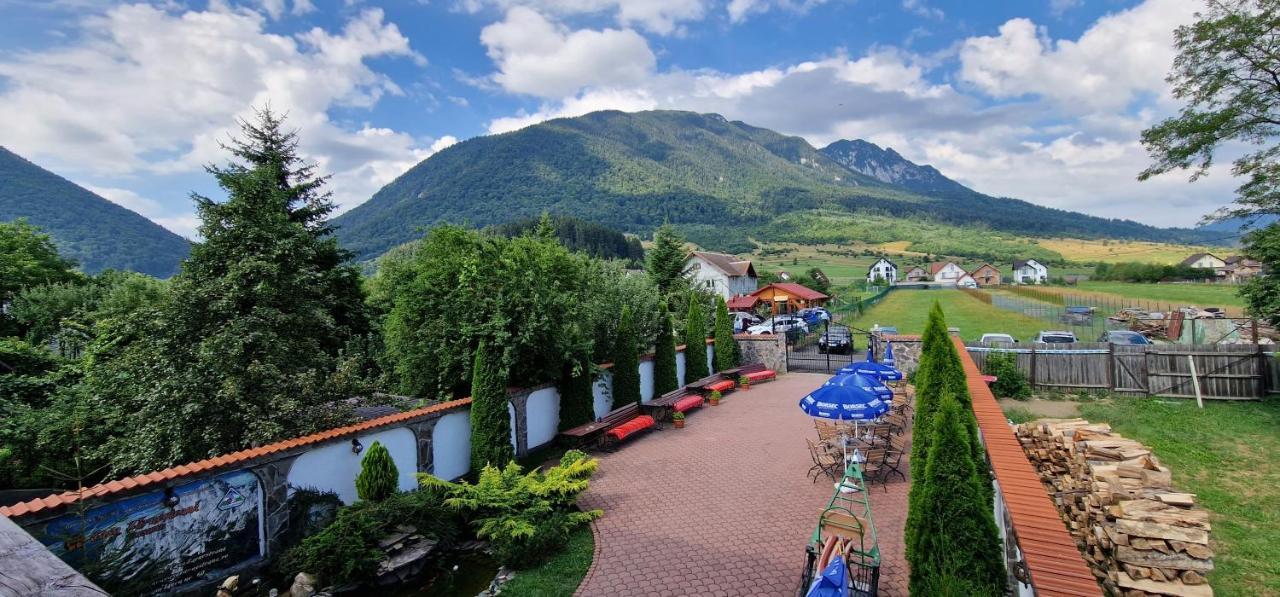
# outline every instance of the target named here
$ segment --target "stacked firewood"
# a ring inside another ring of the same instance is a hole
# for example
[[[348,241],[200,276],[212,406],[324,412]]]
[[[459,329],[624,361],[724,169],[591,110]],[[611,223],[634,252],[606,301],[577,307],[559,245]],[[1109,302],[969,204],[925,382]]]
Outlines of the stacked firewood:
[[[1044,419],[1017,426],[1016,432],[1025,451],[1038,472],[1088,564],[1103,587],[1111,594],[1132,597],[1159,595],[1197,597],[1213,595],[1205,577],[1213,568],[1213,553],[1209,544],[1209,512],[1196,507],[1193,494],[1174,491],[1170,472],[1146,446],[1112,431],[1107,424],[1092,424],[1082,419]]]

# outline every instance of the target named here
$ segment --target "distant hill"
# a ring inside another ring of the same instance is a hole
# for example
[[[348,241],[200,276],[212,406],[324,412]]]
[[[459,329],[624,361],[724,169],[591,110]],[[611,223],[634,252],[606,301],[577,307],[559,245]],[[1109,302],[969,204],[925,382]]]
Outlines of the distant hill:
[[[1233,218],[1201,225],[1198,230],[1211,233],[1228,241],[1236,241],[1245,234],[1250,231],[1262,228],[1280,220],[1280,216],[1274,215],[1261,215],[1254,218]],[[1240,235],[1234,238],[1230,235]]]
[[[1106,219],[980,194],[946,178],[932,168],[918,166],[866,142],[839,142],[819,152],[804,140],[710,114],[670,111],[627,113],[604,110],[579,117],[552,120],[509,133],[474,138],[454,145],[417,164],[363,204],[334,219],[339,240],[362,259],[373,258],[388,248],[420,236],[423,229],[444,221],[486,226],[532,217],[544,212],[568,215],[629,232],[646,233],[666,220],[683,227],[693,241],[713,249],[740,251],[750,247],[747,238],[779,235],[769,226],[778,216],[807,212],[867,213],[903,219],[927,219],[951,225],[994,229],[1008,233],[1036,236],[1106,237],[1193,243],[1207,235],[1193,230],[1156,228],[1130,221]]]
[[[75,260],[85,272],[94,273],[107,269],[129,270],[164,278],[176,274],[180,262],[189,252],[188,241],[140,215],[105,199],[20,157],[4,147],[0,147],[0,222],[23,218],[50,234],[64,255]]]

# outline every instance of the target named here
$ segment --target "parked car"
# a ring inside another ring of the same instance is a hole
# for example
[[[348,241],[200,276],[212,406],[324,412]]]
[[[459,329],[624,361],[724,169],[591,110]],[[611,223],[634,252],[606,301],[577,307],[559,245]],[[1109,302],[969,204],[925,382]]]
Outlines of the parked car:
[[[1153,343],[1150,340],[1138,332],[1126,330],[1110,330],[1103,333],[1099,338],[1099,342],[1115,344],[1134,345],[1148,345]]]
[[[1035,343],[1074,343],[1078,342],[1076,335],[1071,331],[1042,331],[1036,336]]]
[[[733,329],[735,333],[742,333],[751,327],[757,325],[761,322],[761,318],[746,312],[734,312],[730,314],[734,317]]]
[[[981,336],[980,342],[986,344],[1011,344],[1016,343],[1019,341],[1009,334],[1003,333],[986,333]]]
[[[763,334],[793,332],[808,333],[808,326],[803,319],[793,315],[779,315],[766,320],[757,325],[749,327],[746,333],[756,335]]]
[[[832,325],[818,338],[818,347],[820,353],[832,353],[847,354],[853,351],[853,338],[851,330],[847,326],[839,325]]]
[[[896,326],[880,326],[878,323],[872,326],[870,332],[883,336],[896,335],[900,332]]]
[[[798,310],[795,314],[803,319],[807,324],[811,326],[821,322],[830,320],[830,314],[824,307],[812,307]]]

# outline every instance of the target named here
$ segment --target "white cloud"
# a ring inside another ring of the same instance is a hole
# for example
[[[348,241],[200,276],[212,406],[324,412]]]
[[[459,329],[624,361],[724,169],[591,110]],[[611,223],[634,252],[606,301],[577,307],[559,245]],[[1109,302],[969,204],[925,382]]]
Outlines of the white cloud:
[[[639,27],[655,34],[666,35],[680,32],[681,23],[697,21],[705,16],[710,0],[461,0],[457,5],[469,12],[477,12],[485,8],[497,8],[505,12],[517,7],[527,8],[542,14],[561,16],[587,15],[612,13],[618,24],[625,27]]]
[[[902,0],[902,5],[903,9],[916,15],[929,19],[940,20],[945,18],[945,13],[940,9],[930,6],[923,0]]]
[[[731,23],[743,22],[753,15],[762,14],[777,9],[799,14],[804,14],[816,7],[825,4],[827,0],[731,0],[726,6],[726,11]]]
[[[1060,109],[1082,113],[1094,110],[1114,110],[1123,108],[1143,94],[1168,95],[1164,78],[1174,58],[1173,29],[1190,21],[1199,4],[1193,0],[1149,0],[1134,8],[1102,17],[1077,40],[1052,40],[1045,29],[1026,19],[1012,19],[1001,26],[998,35],[972,38],[965,41],[960,51],[960,78],[991,97],[1004,99],[1028,95],[1042,96],[1055,102]]]
[[[333,107],[369,108],[385,96],[403,93],[395,83],[366,64],[371,58],[400,57],[421,64],[426,60],[412,49],[407,38],[376,9],[362,10],[335,33],[316,28],[294,36],[268,34],[264,15],[254,11],[214,7],[207,11],[168,11],[148,5],[123,5],[85,20],[79,42],[37,53],[13,53],[0,57],[0,127],[7,145],[19,153],[79,180],[104,181],[101,187],[129,187],[119,182],[141,175],[198,173],[204,163],[224,161],[227,156],[217,143],[236,131],[236,119],[249,116],[252,108],[267,105],[288,115],[288,124],[300,131],[302,153],[332,176],[336,202],[344,209],[364,199],[431,151],[429,143],[389,129],[366,126],[355,128],[333,121],[328,114]],[[117,191],[114,197],[124,203],[132,199]],[[169,214],[176,227],[184,221]]]
[[[1083,0],[1049,0],[1050,12],[1055,16],[1061,16],[1066,13],[1066,12],[1079,6],[1083,3]]]
[[[504,20],[485,27],[481,33],[481,40],[499,69],[492,80],[508,91],[545,97],[560,97],[590,86],[622,86],[640,83],[653,71],[656,59],[646,40],[635,31],[609,29],[572,31],[547,19],[532,9],[517,6],[509,10]]]

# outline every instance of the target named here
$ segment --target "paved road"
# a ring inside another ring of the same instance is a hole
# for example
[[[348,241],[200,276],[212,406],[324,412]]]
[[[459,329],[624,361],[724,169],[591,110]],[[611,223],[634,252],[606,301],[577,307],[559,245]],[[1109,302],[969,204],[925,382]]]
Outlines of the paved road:
[[[664,596],[687,595],[730,597],[745,595],[794,596],[798,590],[805,545],[833,490],[830,482],[811,483],[805,475],[811,464],[804,438],[816,438],[811,419],[798,410],[798,399],[829,378],[825,375],[794,373],[728,396],[719,407],[706,406],[688,416],[686,428],[652,431],[622,447],[618,452],[601,455],[601,465],[581,503],[584,508],[602,508],[606,514],[594,524],[596,552],[593,564],[577,593],[584,597]],[[872,489],[873,510],[884,560],[880,583],[882,596],[907,596],[907,571],[902,548],[902,529],[906,512],[907,483],[896,479],[883,490],[879,484]]]

